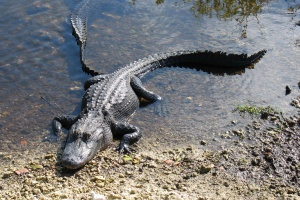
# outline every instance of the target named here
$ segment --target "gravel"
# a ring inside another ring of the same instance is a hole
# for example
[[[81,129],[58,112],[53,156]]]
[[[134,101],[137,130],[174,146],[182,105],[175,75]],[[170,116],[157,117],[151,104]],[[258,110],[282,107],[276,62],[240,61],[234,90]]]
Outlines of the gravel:
[[[0,154],[3,161],[0,168],[0,199],[91,199],[95,200],[112,199],[195,199],[199,200],[210,199],[300,199],[300,155],[299,151],[300,147],[300,120],[299,116],[284,117],[279,114],[273,114],[264,119],[256,119],[242,130],[234,130],[221,133],[219,137],[224,139],[235,140],[234,145],[229,148],[218,151],[208,151],[203,141],[198,147],[187,145],[186,147],[174,149],[159,145],[155,147],[143,141],[134,146],[135,152],[129,155],[120,155],[115,151],[116,141],[106,150],[98,153],[94,159],[81,169],[77,170],[66,170],[59,163],[60,150],[57,144],[58,152],[42,152],[38,149],[26,150],[26,152],[12,152]]]

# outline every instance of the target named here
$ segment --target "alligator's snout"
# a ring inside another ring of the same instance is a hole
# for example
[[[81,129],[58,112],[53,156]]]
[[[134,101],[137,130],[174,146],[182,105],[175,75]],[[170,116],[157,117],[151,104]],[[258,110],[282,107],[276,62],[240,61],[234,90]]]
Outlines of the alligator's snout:
[[[60,159],[60,163],[65,167],[71,169],[76,169],[82,167],[93,158],[100,148],[104,147],[103,143],[106,144],[105,135],[109,133],[108,131],[104,132],[104,127],[109,130],[109,126],[102,123],[103,119],[102,115],[96,115],[97,113],[89,117],[83,118],[79,120],[75,123],[72,126],[69,130],[69,134],[66,142],[64,150]]]
[[[78,139],[72,140],[72,139],[67,141],[64,151],[60,160],[61,160],[61,164],[65,167],[71,169],[75,169],[83,167],[84,165],[92,159],[98,150],[99,148],[99,144],[95,141],[86,141],[81,138],[76,138]]]
[[[83,160],[78,160],[78,159],[66,156],[63,156],[61,159],[61,164],[65,167],[69,169],[77,169],[83,167],[85,164],[86,163],[81,161]]]

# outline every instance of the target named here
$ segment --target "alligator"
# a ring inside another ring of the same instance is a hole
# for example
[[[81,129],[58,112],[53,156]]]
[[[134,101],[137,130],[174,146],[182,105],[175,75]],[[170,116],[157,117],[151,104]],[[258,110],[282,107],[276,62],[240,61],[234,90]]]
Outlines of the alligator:
[[[94,157],[98,151],[106,149],[111,143],[114,138],[121,138],[120,142],[117,149],[120,153],[126,152],[130,152],[130,145],[138,141],[142,135],[138,127],[132,125],[127,122],[128,120],[138,108],[141,100],[142,99],[150,103],[162,99],[160,96],[146,89],[142,84],[141,79],[145,74],[158,68],[167,67],[189,67],[214,73],[214,69],[221,69],[227,73],[235,73],[251,66],[262,58],[266,52],[265,50],[260,51],[250,56],[243,54],[238,55],[219,52],[201,51],[196,50],[180,51],[165,53],[155,54],[131,63],[110,74],[100,74],[87,67],[84,61],[84,52],[86,40],[86,19],[76,13],[71,15],[71,20],[74,32],[81,49],[80,54],[82,66],[85,72],[94,75],[84,83],[85,92],[82,99],[82,107],[81,112],[78,116],[66,115],[54,118],[52,122],[52,126],[54,134],[59,134],[63,128],[68,129],[69,131],[63,152],[60,159],[61,164],[65,167],[71,169],[77,169],[82,167]]]

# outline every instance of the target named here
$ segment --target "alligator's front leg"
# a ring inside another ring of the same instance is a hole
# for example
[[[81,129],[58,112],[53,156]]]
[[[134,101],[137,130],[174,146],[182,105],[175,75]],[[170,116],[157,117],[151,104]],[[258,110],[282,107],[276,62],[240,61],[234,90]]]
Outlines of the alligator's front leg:
[[[61,133],[62,129],[62,127],[66,129],[68,129],[77,121],[78,117],[79,116],[71,115],[63,115],[65,116],[56,117],[53,119],[52,124],[52,128],[55,136],[57,136]]]
[[[111,125],[111,129],[114,137],[121,138],[120,144],[119,145],[117,149],[119,153],[128,152],[130,152],[130,147],[129,149],[130,144],[132,144],[138,141],[142,136],[142,135],[138,127],[136,127],[127,123],[120,122],[116,121],[112,115],[109,112],[105,111],[103,113],[107,122]]]
[[[138,77],[134,76],[131,79],[131,83],[130,81],[131,86],[136,94],[137,94],[137,96],[141,97],[146,100],[150,102],[154,102],[155,101],[163,99],[158,95],[148,90],[143,86],[141,81]]]
[[[142,136],[141,132],[140,132],[139,128],[129,124],[125,123],[118,122],[114,124],[112,124],[112,131],[114,135],[114,136],[118,137],[122,137],[122,138],[119,145],[117,150],[121,153],[126,152],[130,152],[130,144],[132,144],[138,141]]]

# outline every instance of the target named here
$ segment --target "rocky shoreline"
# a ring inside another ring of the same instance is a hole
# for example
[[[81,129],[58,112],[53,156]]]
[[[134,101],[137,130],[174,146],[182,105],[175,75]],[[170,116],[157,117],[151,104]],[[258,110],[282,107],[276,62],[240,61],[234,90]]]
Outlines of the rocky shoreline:
[[[60,152],[52,152],[44,153],[33,150],[18,155],[6,153],[0,155],[4,161],[0,170],[0,199],[131,199],[197,199],[201,200],[208,199],[300,199],[300,116],[283,117],[282,113],[270,112],[261,113],[260,118],[253,118],[253,123],[243,129],[228,131],[219,135],[222,138],[235,141],[233,146],[217,151],[211,151],[205,150],[205,141],[201,141],[202,148],[187,145],[185,148],[171,149],[164,147],[152,148],[144,142],[134,146],[135,152],[129,155],[119,155],[113,147],[117,145],[117,140],[109,149],[98,153],[96,157],[82,169],[74,171],[67,170],[61,167],[58,161]],[[299,109],[300,96],[292,101],[292,105]]]

